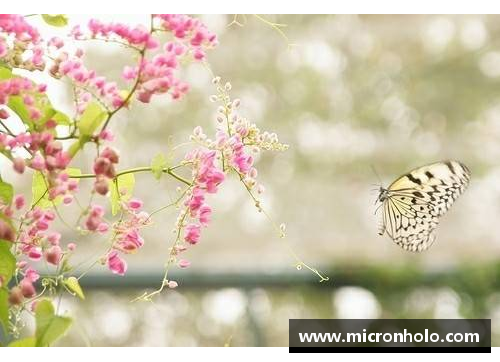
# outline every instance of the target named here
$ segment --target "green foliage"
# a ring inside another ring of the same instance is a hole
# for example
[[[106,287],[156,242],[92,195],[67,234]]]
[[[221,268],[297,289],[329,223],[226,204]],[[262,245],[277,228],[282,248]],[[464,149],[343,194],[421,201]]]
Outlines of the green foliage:
[[[54,200],[49,200],[48,196],[47,183],[45,176],[40,172],[38,171],[33,174],[32,187],[32,206],[36,204],[39,208],[48,208],[59,205],[62,201],[63,197],[61,196],[56,197]],[[69,176],[74,176],[81,175],[81,170],[77,168],[68,168],[66,171]]]
[[[73,157],[78,151],[82,149],[85,143],[89,142],[94,133],[97,129],[103,122],[108,114],[102,107],[98,102],[92,102],[88,104],[78,123],[78,127],[80,134],[80,136],[78,140],[70,146],[69,151],[70,156]]]
[[[0,178],[0,201],[7,205],[11,203],[13,196],[13,189],[12,185],[3,181],[1,177]]]
[[[168,167],[168,163],[166,158],[164,154],[163,153],[159,153],[152,159],[151,164],[151,169],[153,174],[155,178],[159,180],[162,176],[163,174],[163,170]]]
[[[9,318],[9,314],[8,291],[6,287],[11,279],[15,271],[16,265],[16,259],[12,254],[10,250],[12,244],[8,241],[0,239],[0,277],[1,281],[0,286],[0,327],[2,327],[6,335],[8,328]]]
[[[29,337],[21,339],[11,342],[9,345],[9,347],[36,347],[36,338],[34,337]]]
[[[28,126],[29,130],[33,130],[43,125],[50,119],[54,120],[59,125],[68,125],[71,123],[71,119],[65,114],[59,111],[53,107],[49,99],[45,93],[40,93],[36,92],[33,94],[35,103],[34,106],[42,113],[41,118],[35,120],[30,117],[30,113],[28,107],[25,105],[21,96],[10,96],[7,105],[21,120],[25,124]],[[11,69],[0,64],[0,80],[5,80],[18,77],[13,74]]]
[[[53,14],[55,15],[47,14],[41,14],[43,20],[49,25],[56,27],[63,27],[67,25],[68,23],[68,17],[64,14]]]
[[[1,286],[0,291],[0,328],[3,328],[4,334],[8,334],[9,312],[9,305],[8,298],[9,294],[7,288]]]
[[[30,113],[21,96],[13,96],[9,97],[8,106],[29,128],[31,130],[43,125],[50,119],[54,120],[59,125],[70,125],[70,118],[63,113],[53,108],[46,94],[34,93],[35,107],[41,111],[42,115],[40,119],[35,120],[30,117]]]
[[[65,278],[64,283],[68,289],[81,299],[85,299],[85,297],[82,289],[77,278],[75,277],[70,277],[66,279]]]
[[[71,318],[55,315],[54,308],[50,300],[44,299],[37,303],[35,311],[36,329],[35,334],[36,342],[36,346],[43,346],[41,347],[49,346],[55,342],[59,338],[64,335],[71,324]]]
[[[100,126],[102,122],[105,118],[107,113],[97,102],[92,102],[87,106],[80,119],[78,125],[79,130],[81,135],[88,136],[92,136],[96,129]]]
[[[133,173],[129,173],[127,174],[121,175],[110,181],[110,187],[111,193],[110,198],[112,215],[116,215],[121,208],[121,202],[125,202],[129,200],[132,196],[135,184],[135,178]]]
[[[0,276],[2,279],[2,284],[6,286],[12,277],[16,267],[16,262],[15,258],[10,251],[12,243],[6,240],[0,239]]]
[[[12,78],[12,70],[6,66],[0,63],[0,80],[4,80]]]

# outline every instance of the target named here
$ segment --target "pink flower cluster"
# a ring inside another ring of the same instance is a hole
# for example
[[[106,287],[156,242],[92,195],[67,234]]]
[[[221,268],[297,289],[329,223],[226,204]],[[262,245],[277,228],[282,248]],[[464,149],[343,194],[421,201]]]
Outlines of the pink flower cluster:
[[[36,294],[36,290],[34,284],[40,277],[37,271],[31,267],[29,267],[27,261],[21,261],[17,263],[17,267],[21,272],[23,278],[18,285],[12,288],[9,297],[9,303],[16,305],[21,304],[25,298],[33,298]]]
[[[7,104],[10,96],[16,96],[20,95],[24,93],[30,92],[34,89],[34,85],[29,79],[22,77],[18,77],[9,79],[0,81],[0,104],[3,105]],[[34,102],[32,96],[27,95],[23,99],[26,105],[33,106]],[[45,86],[38,87],[38,91],[45,91]],[[34,109],[31,113],[35,113]]]
[[[106,195],[109,190],[109,180],[115,177],[116,173],[114,165],[119,162],[119,156],[117,152],[113,149],[107,146],[94,161],[93,169],[96,176],[96,180],[94,184],[94,189],[98,194],[102,195]]]
[[[140,62],[135,66],[126,66],[123,70],[122,75],[125,80],[136,84],[137,99],[142,102],[148,103],[153,95],[169,94],[175,99],[179,98],[189,90],[188,84],[178,79],[175,74],[178,67],[180,58],[189,55],[195,60],[201,60],[205,58],[205,49],[211,48],[217,45],[217,40],[215,34],[211,33],[201,21],[186,15],[179,15],[163,14],[154,16],[160,23],[158,28],[147,29],[142,26],[133,27],[120,23],[105,23],[96,19],[91,19],[87,26],[87,31],[83,31],[81,27],[75,26],[71,32],[71,36],[75,39],[81,40],[98,38],[108,41],[116,41],[130,45],[143,53]],[[98,89],[100,96],[105,95],[114,108],[121,107],[123,100],[116,91],[115,84],[102,81],[102,86]],[[57,77],[62,73],[69,74],[70,78],[80,84],[88,78],[92,80],[92,74],[83,71],[77,60],[78,65],[74,71],[60,70],[61,65],[57,64],[50,71]],[[171,32],[175,39],[163,45],[160,52],[150,58],[144,53],[148,50],[159,50],[161,43],[152,35],[159,30]],[[73,69],[75,65],[71,64],[65,68]],[[90,98],[90,94],[85,94],[83,98]],[[82,84],[88,88],[90,84]],[[91,82],[90,86],[97,87]],[[82,104],[86,104],[84,100]]]
[[[113,229],[115,236],[111,251],[107,255],[106,260],[108,268],[115,274],[124,275],[127,268],[126,262],[120,257],[119,252],[127,254],[135,252],[144,245],[144,241],[139,233],[140,229],[150,223],[150,218],[149,214],[141,210],[143,203],[137,199],[132,199],[127,203],[123,203],[122,208],[125,212],[125,217],[120,221],[113,225]]]
[[[60,245],[61,234],[57,232],[53,232],[49,231],[49,227],[56,217],[52,211],[45,211],[39,208],[35,208],[27,212],[21,217],[23,226],[20,230],[17,240],[20,245],[20,251],[30,260],[35,262],[43,259],[48,263],[58,267],[64,255],[76,249],[75,243],[68,243],[66,252],[64,252]],[[23,277],[19,284],[11,289],[9,297],[9,302],[14,305],[22,304],[24,298],[33,298],[36,294],[34,283],[41,277],[33,266],[29,266],[28,261],[23,260],[17,262],[17,267]],[[22,209],[25,203],[23,195],[19,195],[14,198],[13,205],[0,207],[1,211],[6,215],[12,216],[13,212],[12,207],[18,210]]]
[[[190,49],[194,59],[201,60],[205,58],[205,53],[204,48],[213,48],[218,44],[216,35],[210,32],[204,23],[187,15],[179,14],[159,14],[154,16],[160,20],[161,26],[164,30],[170,31],[176,38],[183,41]]]
[[[245,135],[238,133],[230,137],[227,144],[230,148],[232,152],[232,156],[231,161],[235,168],[242,174],[247,175],[251,169],[254,161],[253,156],[245,154],[244,145],[242,139]]]
[[[7,34],[13,34],[17,40],[22,41],[30,41],[36,43],[39,41],[40,37],[38,30],[25,21],[24,16],[15,14],[0,14],[0,30]]]
[[[14,63],[15,65],[30,69],[43,69],[44,65],[43,54],[43,50],[39,45],[41,39],[38,30],[25,21],[24,16],[13,14],[0,14],[0,59],[6,60],[9,63]],[[23,61],[23,55],[29,51],[30,52],[28,56]],[[13,47],[9,45],[9,38],[12,38]]]
[[[42,172],[47,179],[48,187],[48,199],[52,200],[61,195],[65,204],[71,203],[73,199],[72,193],[77,192],[78,186],[76,180],[71,180],[65,171],[70,161],[68,153],[64,150],[61,142],[54,139],[53,133],[47,132],[41,132],[39,133],[21,133],[15,136],[11,136],[0,132],[0,149],[5,149],[11,152],[19,148],[26,148],[32,155],[31,159],[26,160],[21,157],[14,157],[12,161],[14,170],[20,174],[24,173],[26,165],[34,170]]]
[[[98,232],[102,234],[106,233],[109,229],[109,225],[105,221],[103,218],[105,211],[101,205],[93,204],[89,208],[88,216],[85,221],[85,225],[87,229],[92,232]]]
[[[188,209],[192,222],[187,225],[184,230],[184,240],[189,244],[194,245],[198,243],[201,235],[201,226],[207,226],[209,222],[212,211],[211,207],[205,203],[205,195],[208,193],[216,193],[218,190],[218,185],[224,181],[225,177],[224,173],[218,169],[215,163],[216,152],[199,148],[190,152],[185,158],[186,161],[192,164],[193,170],[193,176],[195,184],[190,195],[185,201],[185,205]]]
[[[96,19],[91,19],[88,23],[88,30],[89,28],[91,38],[100,37],[110,40],[108,39],[118,38],[126,42],[131,45],[146,49],[155,49],[159,46],[159,42],[153,37],[148,29],[141,25],[134,27],[121,23],[104,23]],[[85,36],[80,27],[76,26],[71,33],[77,39],[84,39]]]
[[[54,77],[58,79],[62,77],[67,77],[78,87],[78,100],[77,109],[79,113],[83,112],[88,104],[91,100],[93,95],[99,96],[100,100],[113,109],[120,108],[123,104],[124,100],[116,83],[108,80],[105,77],[97,75],[96,71],[88,69],[83,62],[84,51],[80,48],[72,55],[65,51],[60,52],[55,59],[49,70],[50,74]]]
[[[137,99],[144,103],[148,103],[154,94],[161,94],[170,93],[173,99],[177,99],[188,92],[189,88],[188,84],[177,79],[175,75],[175,71],[178,67],[179,62],[178,58],[184,54],[186,49],[183,45],[170,42],[163,47],[163,52],[155,55],[151,60],[144,58],[138,67],[124,67],[123,77],[128,81],[133,81],[139,77],[137,88]]]
[[[65,252],[60,246],[61,234],[57,232],[48,230],[55,219],[54,212],[36,207],[21,215],[22,226],[17,237],[19,248],[22,254],[32,261],[39,261],[43,259],[48,263],[57,266],[59,265]],[[35,290],[33,283],[40,277],[33,267],[26,268],[28,262],[22,261],[18,263],[18,268],[23,270],[24,279],[21,281],[20,286],[23,296],[28,298],[34,296]],[[13,205],[9,205],[9,209],[5,208],[1,211],[6,215],[12,215],[14,209],[19,210],[23,208],[25,204],[24,197],[20,195],[14,198]],[[76,246],[72,243],[67,244],[67,252],[73,251]]]

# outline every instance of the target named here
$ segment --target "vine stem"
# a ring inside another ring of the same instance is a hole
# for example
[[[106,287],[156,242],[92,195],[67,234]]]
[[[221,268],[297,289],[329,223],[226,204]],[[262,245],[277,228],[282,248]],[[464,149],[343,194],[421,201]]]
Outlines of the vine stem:
[[[192,183],[184,178],[173,172],[173,171],[182,165],[161,169],[163,173],[166,173],[183,183],[190,186]],[[132,173],[147,172],[152,172],[152,167],[137,167],[118,172],[114,178],[115,179],[123,175]],[[98,176],[95,174],[82,174],[80,175],[71,175],[68,177],[78,179],[95,178]]]
[[[129,102],[140,84],[143,71],[143,67],[142,64],[145,58],[147,47],[146,44],[139,52],[139,58],[138,65],[139,69],[138,72],[137,77],[131,89],[121,105],[113,111],[109,112],[104,124],[101,129],[102,133],[107,127],[112,117]],[[150,21],[150,26],[149,35],[153,34],[154,28],[153,20],[153,16],[151,16]]]

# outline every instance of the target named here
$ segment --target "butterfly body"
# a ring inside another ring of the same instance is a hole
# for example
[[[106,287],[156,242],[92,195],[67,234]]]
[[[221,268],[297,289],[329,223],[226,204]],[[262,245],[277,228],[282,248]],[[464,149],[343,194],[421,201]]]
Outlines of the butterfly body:
[[[387,188],[380,187],[377,201],[381,203],[383,208],[383,216],[382,225],[379,234],[387,233],[393,240],[397,244],[406,250],[416,252],[424,251],[432,245],[436,238],[435,232],[441,216],[445,214],[457,198],[464,192],[470,181],[470,171],[465,165],[458,161],[442,161],[423,166],[415,169],[397,179]]]

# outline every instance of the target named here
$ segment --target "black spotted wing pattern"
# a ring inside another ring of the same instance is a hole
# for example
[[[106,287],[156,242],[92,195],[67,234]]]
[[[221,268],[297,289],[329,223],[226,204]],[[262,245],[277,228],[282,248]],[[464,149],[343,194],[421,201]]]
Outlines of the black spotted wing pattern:
[[[470,181],[470,171],[466,166],[457,161],[443,161],[420,167],[397,179],[385,190],[386,196],[383,201],[383,221],[381,233],[387,233],[397,245],[408,251],[419,252],[424,251],[432,245],[436,238],[436,230],[440,217],[446,213],[458,197],[464,192]]]

